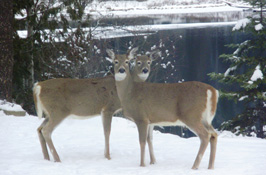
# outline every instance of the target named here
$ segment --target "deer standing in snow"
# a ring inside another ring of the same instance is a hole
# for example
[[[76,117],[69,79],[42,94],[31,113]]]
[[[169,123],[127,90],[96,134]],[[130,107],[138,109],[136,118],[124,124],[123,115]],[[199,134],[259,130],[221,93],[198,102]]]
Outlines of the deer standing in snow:
[[[146,140],[152,138],[152,131],[148,128],[152,128],[155,125],[164,126],[177,125],[186,126],[200,138],[200,147],[196,158],[193,165],[192,169],[198,169],[202,158],[209,142],[210,142],[211,148],[209,163],[208,168],[213,170],[216,151],[217,139],[217,135],[211,123],[215,115],[219,95],[217,90],[210,85],[199,82],[189,82],[169,84],[134,82],[131,74],[130,74],[128,62],[134,58],[137,49],[132,49],[127,57],[118,57],[110,50],[106,51],[113,60],[116,84],[118,96],[121,102],[122,108],[125,116],[131,119],[136,123],[138,130],[141,153],[140,166],[145,166],[144,160]],[[152,148],[152,142],[148,140],[151,157],[151,164],[153,159],[155,160]],[[148,73],[147,71],[143,72],[143,74]]]
[[[51,136],[54,129],[66,118],[70,116],[75,116],[81,118],[88,118],[102,114],[102,117],[105,140],[105,157],[110,160],[109,141],[111,127],[112,115],[117,111],[121,109],[120,101],[117,95],[117,92],[115,84],[115,80],[113,76],[108,76],[103,78],[83,79],[73,79],[61,78],[48,80],[36,83],[33,89],[33,93],[36,111],[40,119],[45,113],[45,118],[43,122],[37,130],[43,153],[44,159],[50,160],[47,148],[48,146],[53,156],[55,162],[60,162],[59,156],[54,146]],[[146,80],[149,74],[142,75],[142,70],[137,67],[132,72],[134,81],[141,82]],[[150,64],[144,61],[143,70],[150,70]],[[128,54],[117,55],[120,59],[127,58]],[[142,56],[144,60],[148,56]]]

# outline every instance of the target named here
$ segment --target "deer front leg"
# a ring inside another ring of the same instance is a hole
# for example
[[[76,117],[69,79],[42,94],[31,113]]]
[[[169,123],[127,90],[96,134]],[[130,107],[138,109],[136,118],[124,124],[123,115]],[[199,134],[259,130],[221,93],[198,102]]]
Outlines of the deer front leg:
[[[102,119],[104,132],[105,140],[105,150],[104,154],[107,159],[109,160],[111,159],[110,154],[110,149],[109,142],[111,129],[111,125],[113,112],[102,112]]]
[[[145,147],[147,139],[148,123],[144,121],[137,121],[136,124],[138,129],[139,135],[139,140],[141,152],[140,166],[144,167],[145,165]]]
[[[155,164],[156,162],[155,155],[154,157],[153,144],[153,130],[154,126],[153,125],[149,125],[148,130],[148,135],[147,140],[149,148],[150,158],[150,164]]]

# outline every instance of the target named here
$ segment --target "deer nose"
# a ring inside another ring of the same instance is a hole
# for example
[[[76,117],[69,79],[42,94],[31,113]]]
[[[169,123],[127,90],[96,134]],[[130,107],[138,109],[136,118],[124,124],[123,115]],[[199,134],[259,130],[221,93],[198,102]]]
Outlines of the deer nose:
[[[125,73],[125,69],[124,68],[120,68],[118,72],[121,73]]]
[[[144,74],[148,73],[150,71],[146,68],[144,68],[143,71]]]

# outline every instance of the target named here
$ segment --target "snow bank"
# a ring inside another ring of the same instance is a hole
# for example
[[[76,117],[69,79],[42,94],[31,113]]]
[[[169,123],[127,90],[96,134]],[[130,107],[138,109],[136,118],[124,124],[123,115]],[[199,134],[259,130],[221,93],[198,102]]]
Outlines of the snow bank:
[[[112,160],[106,160],[103,155],[104,149],[104,141],[101,117],[85,120],[80,120],[66,119],[55,131],[53,135],[54,144],[63,163],[56,163],[44,160],[41,149],[36,130],[42,121],[33,116],[28,116],[21,118],[6,116],[0,110],[0,175],[68,175],[97,175],[130,175],[134,174],[157,175],[165,174],[170,175],[174,174],[185,175],[222,175],[226,174],[243,175],[261,175],[266,173],[266,154],[265,150],[266,146],[266,140],[255,138],[236,136],[229,132],[221,132],[218,138],[217,156],[214,170],[207,170],[209,156],[210,152],[208,147],[202,161],[199,170],[191,170],[192,165],[196,156],[200,142],[196,137],[185,139],[169,134],[164,134],[154,131],[154,148],[157,164],[153,165],[149,165],[148,149],[146,152],[146,167],[139,167],[140,151],[139,147],[137,129],[133,123],[124,119],[118,118],[113,118],[111,137],[111,154]]]

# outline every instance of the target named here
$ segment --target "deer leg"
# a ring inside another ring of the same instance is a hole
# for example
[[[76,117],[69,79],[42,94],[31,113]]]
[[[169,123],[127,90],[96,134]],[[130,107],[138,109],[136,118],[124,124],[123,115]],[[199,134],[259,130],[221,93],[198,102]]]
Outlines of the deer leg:
[[[46,142],[42,133],[42,131],[43,127],[47,124],[48,120],[48,118],[46,118],[43,122],[38,128],[37,130],[41,146],[44,158],[44,159],[49,160],[50,160],[47,148]]]
[[[211,135],[210,142],[211,149],[210,147],[211,151],[210,153],[209,164],[208,169],[214,169],[214,163],[216,154],[217,140],[218,136],[213,127],[211,125],[210,127],[210,131]]]
[[[203,125],[199,125],[197,128],[193,128],[196,133],[199,137],[201,142],[200,145],[200,147],[196,158],[193,165],[192,169],[198,169],[199,166],[205,151],[208,145],[210,139],[210,135],[207,131]]]
[[[111,129],[111,125],[113,112],[109,112],[111,111],[107,112],[102,112],[102,119],[104,132],[105,140],[105,150],[104,154],[107,159],[109,160],[111,159],[110,154],[110,149],[109,142]]]
[[[148,135],[147,140],[149,148],[150,158],[150,164],[155,164],[156,162],[155,155],[154,157],[153,144],[153,130],[154,126],[153,125],[149,125],[148,130]]]
[[[141,155],[140,166],[144,167],[145,165],[145,147],[147,138],[148,124],[147,122],[143,121],[140,121],[136,122],[136,124],[138,129],[139,135],[139,140],[141,152]]]
[[[51,118],[49,118],[49,120],[47,124],[43,127],[42,132],[44,138],[50,150],[50,151],[52,154],[55,162],[61,162],[58,154],[55,148],[51,138],[52,133],[55,128],[62,120],[51,120]]]

